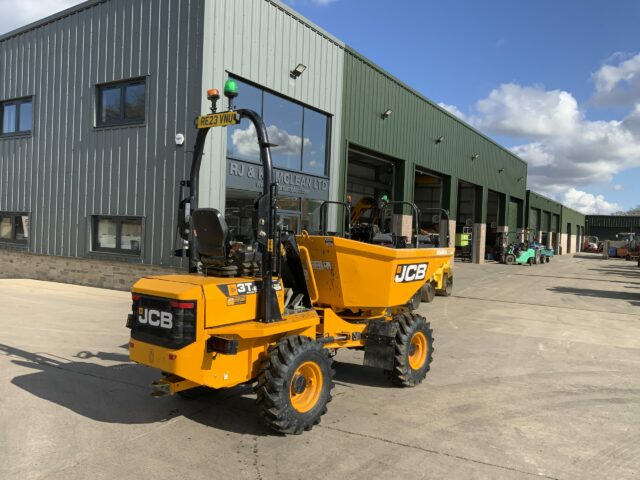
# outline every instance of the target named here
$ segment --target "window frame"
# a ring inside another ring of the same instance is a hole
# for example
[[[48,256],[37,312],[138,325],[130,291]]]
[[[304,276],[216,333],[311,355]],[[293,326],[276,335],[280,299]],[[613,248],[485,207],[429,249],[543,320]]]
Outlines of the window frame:
[[[133,258],[142,256],[144,237],[144,224],[143,217],[131,216],[103,215],[92,215],[91,220],[91,251],[97,253],[106,253],[122,255]],[[122,244],[122,224],[127,221],[135,221],[140,223],[140,245],[138,250],[126,249],[121,248]],[[115,248],[98,246],[98,225],[100,220],[111,220],[116,223]]]
[[[0,211],[0,217],[9,217],[11,222],[11,238],[7,239],[4,238],[0,238],[0,245],[12,245],[27,246],[29,241],[30,236],[30,232],[27,232],[26,238],[21,240],[16,239],[16,230],[15,226],[16,218],[19,218],[21,222],[21,217],[26,216],[30,219],[30,214],[27,212],[10,212]]]
[[[5,138],[27,136],[32,136],[33,132],[33,115],[34,111],[33,106],[33,96],[26,96],[17,98],[0,101],[0,138]],[[15,132],[3,133],[4,125],[4,110],[6,105],[13,105],[16,107],[15,120]],[[20,124],[20,106],[26,103],[30,103],[32,108],[31,122],[30,129],[21,131],[19,130]]]
[[[135,78],[100,84],[96,84],[95,89],[95,106],[96,104],[95,115],[94,128],[105,128],[121,126],[128,126],[145,125],[147,117],[147,103],[148,98],[147,81],[146,77]],[[133,118],[130,119],[126,118],[126,87],[138,84],[143,84],[145,89],[144,100],[144,113],[143,117]],[[104,122],[101,120],[102,116],[102,94],[103,90],[119,87],[120,94],[120,119]]]

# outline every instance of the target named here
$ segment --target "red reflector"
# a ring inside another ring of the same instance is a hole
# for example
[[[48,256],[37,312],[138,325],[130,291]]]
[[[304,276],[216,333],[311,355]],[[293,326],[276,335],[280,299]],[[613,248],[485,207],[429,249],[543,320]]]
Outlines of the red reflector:
[[[194,309],[195,307],[195,303],[191,302],[170,301],[169,304],[172,308],[183,309]]]
[[[140,300],[141,296],[140,295],[132,294],[132,299],[133,301],[137,301]]]
[[[168,356],[169,360],[174,360],[178,357],[174,354],[169,354]]]
[[[130,348],[134,348],[134,342],[130,342],[129,345]]]

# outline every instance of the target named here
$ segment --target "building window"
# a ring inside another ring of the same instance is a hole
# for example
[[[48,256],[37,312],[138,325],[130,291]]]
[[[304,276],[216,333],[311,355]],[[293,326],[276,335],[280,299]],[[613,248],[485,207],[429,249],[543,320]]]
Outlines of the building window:
[[[24,98],[20,99],[12,100],[0,103],[0,113],[1,129],[0,131],[2,136],[23,135],[27,135],[31,133],[32,129],[32,98]]]
[[[97,126],[111,126],[144,123],[145,118],[146,86],[144,78],[127,81],[97,86]]]
[[[93,216],[93,250],[99,252],[107,252],[131,255],[141,255],[142,233],[142,219],[133,217]]]
[[[26,213],[10,213],[0,212],[0,243],[26,244],[28,240],[29,230],[29,215]]]
[[[327,174],[327,163],[329,120],[327,115],[237,79],[239,94],[236,103],[238,108],[252,109],[263,117],[270,142],[275,145],[271,149],[274,166],[285,169],[304,172],[314,175],[323,176]],[[255,130],[251,122],[242,122],[242,124],[227,128],[227,157],[237,160],[260,162],[259,151]]]

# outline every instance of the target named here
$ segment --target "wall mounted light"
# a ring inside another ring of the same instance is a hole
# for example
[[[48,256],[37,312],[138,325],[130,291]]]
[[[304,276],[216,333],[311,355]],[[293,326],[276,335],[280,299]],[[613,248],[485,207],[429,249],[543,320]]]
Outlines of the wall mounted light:
[[[304,64],[300,63],[293,69],[290,73],[291,78],[296,79],[302,75],[307,68]]]
[[[500,168],[498,171],[498,173],[503,173],[504,172],[504,168]]]
[[[381,114],[381,118],[384,119],[390,117],[393,112],[392,109],[388,109],[383,113]]]
[[[480,155],[477,153],[475,154],[471,157],[471,160],[474,161],[479,158]]]
[[[435,143],[438,144],[443,142],[445,137],[443,136],[439,136],[441,137],[437,138]]]
[[[523,178],[524,177],[519,177],[517,180],[517,182],[520,182]]]

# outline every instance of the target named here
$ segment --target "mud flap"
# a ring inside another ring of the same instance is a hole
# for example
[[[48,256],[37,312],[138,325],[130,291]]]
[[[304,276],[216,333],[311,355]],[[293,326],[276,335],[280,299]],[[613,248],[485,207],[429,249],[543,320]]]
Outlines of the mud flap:
[[[395,339],[398,326],[396,322],[383,320],[375,320],[369,322],[366,330],[363,335],[365,339],[365,352],[363,365],[371,367],[387,370],[392,370],[394,366],[395,344]]]

